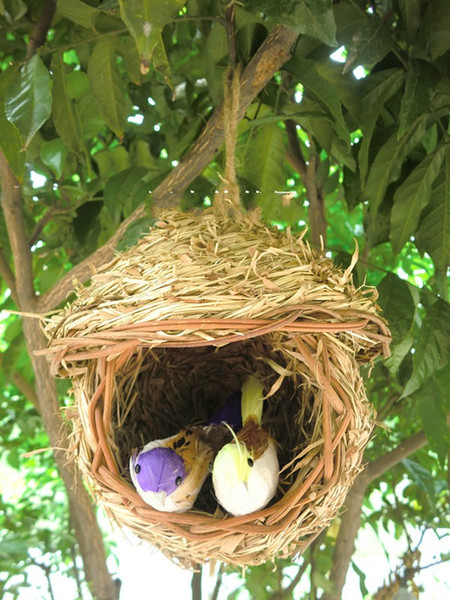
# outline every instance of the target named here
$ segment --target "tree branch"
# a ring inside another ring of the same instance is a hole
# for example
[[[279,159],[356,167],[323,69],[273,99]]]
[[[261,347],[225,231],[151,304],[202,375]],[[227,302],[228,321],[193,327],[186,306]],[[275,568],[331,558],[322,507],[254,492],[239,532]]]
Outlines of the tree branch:
[[[35,297],[33,284],[32,259],[22,213],[20,184],[8,164],[2,151],[0,149],[0,177],[2,188],[2,203],[7,231],[10,242],[13,259],[15,275],[15,294],[18,301],[18,305],[21,310],[33,312]]]
[[[323,595],[321,600],[340,600],[350,562],[355,549],[355,543],[361,520],[361,516],[365,493],[369,484],[415,451],[428,443],[423,430],[407,439],[396,448],[372,462],[367,467],[356,479],[348,494],[344,505],[345,511],[341,518],[341,522],[333,553],[333,564],[330,575],[330,580],[334,587],[334,591]]]
[[[319,160],[317,154],[311,153],[308,161],[305,161],[298,138],[297,130],[295,121],[291,120],[286,120],[286,129],[290,151],[287,158],[290,163],[299,174],[305,187],[309,204],[309,223],[311,234],[311,242],[320,246],[322,237],[324,246],[326,243],[326,232],[325,201],[322,187],[318,182],[316,177]]]
[[[27,51],[27,59],[31,58],[39,47],[45,43],[46,37],[49,29],[51,25],[56,8],[56,0],[46,0],[38,22],[36,26],[32,37],[30,38]]]
[[[308,561],[304,560],[302,564],[299,568],[295,576],[285,590],[288,598],[292,596],[295,589],[298,584],[299,584],[309,565]]]
[[[191,581],[192,600],[202,600],[202,565],[198,564],[195,571],[193,573]]]
[[[55,215],[62,214],[68,212],[54,205],[48,209],[42,217],[36,224],[34,228],[28,241],[30,247],[34,245],[39,239],[45,226],[52,220]]]
[[[413,435],[391,451],[375,460],[367,466],[366,470],[361,474],[364,478],[366,482],[366,487],[373,481],[414,452],[428,443],[425,433],[422,431]]]
[[[306,178],[306,163],[299,143],[296,124],[291,118],[285,121],[286,130],[290,151],[288,157],[290,163],[299,174],[303,182]]]
[[[184,158],[152,193],[154,207],[167,209],[177,205],[179,197],[188,186],[202,171],[210,163],[223,141],[224,135],[223,110],[221,106],[214,110],[200,135]],[[260,91],[265,87],[272,77],[290,57],[290,50],[299,34],[287,27],[277,25],[272,30],[243,72],[241,80],[239,119],[243,117],[247,108]],[[59,305],[73,289],[73,280],[86,281],[94,270],[113,258],[115,246],[129,225],[138,218],[145,217],[145,207],[141,204],[121,225],[107,243],[69,271],[52,289],[39,299],[39,311],[45,312]]]

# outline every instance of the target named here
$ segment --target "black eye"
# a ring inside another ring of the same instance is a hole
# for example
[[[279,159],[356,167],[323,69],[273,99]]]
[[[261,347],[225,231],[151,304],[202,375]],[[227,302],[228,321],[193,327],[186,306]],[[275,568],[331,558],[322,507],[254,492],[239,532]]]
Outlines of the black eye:
[[[247,460],[249,467],[253,467],[254,463],[254,461],[250,458],[248,458],[248,462]]]
[[[178,486],[180,486],[182,482],[182,477],[180,476],[178,476],[175,481],[175,484]]]
[[[136,474],[139,474],[141,470],[141,466],[138,464],[136,464],[135,469],[134,469]]]

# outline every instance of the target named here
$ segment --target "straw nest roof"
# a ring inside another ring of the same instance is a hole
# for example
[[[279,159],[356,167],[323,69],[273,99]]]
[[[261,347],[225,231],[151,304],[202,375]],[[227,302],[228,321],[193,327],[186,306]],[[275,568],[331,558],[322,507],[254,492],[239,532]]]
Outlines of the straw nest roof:
[[[373,427],[373,411],[366,398],[359,366],[388,351],[389,331],[378,313],[376,289],[353,287],[351,272],[357,256],[346,271],[336,268],[331,260],[313,250],[299,237],[265,227],[252,213],[231,221],[211,212],[195,215],[170,211],[160,214],[154,228],[134,246],[93,275],[89,287],[78,287],[76,299],[46,322],[45,331],[50,340],[48,353],[54,375],[72,378],[74,402],[67,412],[72,428],[72,451],[99,502],[113,521],[156,546],[177,563],[187,568],[214,558],[236,565],[258,564],[266,560],[303,551],[338,512],[353,481],[361,469],[361,458]],[[132,450],[154,439],[164,438],[193,423],[203,423],[251,373],[259,373],[268,399],[263,422],[278,442],[281,471],[278,493],[265,509],[238,518],[223,513],[215,499],[208,479],[193,509],[182,514],[158,512],[144,503],[132,485],[127,464]]]

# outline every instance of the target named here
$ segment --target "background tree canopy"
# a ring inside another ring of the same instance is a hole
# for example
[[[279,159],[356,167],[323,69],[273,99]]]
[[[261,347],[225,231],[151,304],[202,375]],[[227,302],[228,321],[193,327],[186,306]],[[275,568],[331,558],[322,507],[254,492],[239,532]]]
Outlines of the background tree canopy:
[[[152,225],[152,207],[180,206],[183,211],[210,205],[219,186],[224,157],[221,106],[224,74],[228,64],[242,64],[241,120],[238,128],[237,171],[246,207],[259,206],[266,223],[300,232],[308,224],[308,237],[346,268],[357,241],[360,257],[355,273],[356,282],[378,286],[380,304],[393,332],[392,356],[365,372],[369,400],[377,407],[380,426],[365,455],[368,465],[347,498],[346,511],[295,563],[281,560],[275,573],[272,565],[249,569],[231,599],[247,589],[253,599],[304,598],[340,599],[360,522],[405,540],[405,554],[391,578],[373,597],[392,598],[400,586],[415,592],[414,576],[422,567],[419,548],[410,541],[411,529],[441,531],[445,524],[447,492],[450,326],[447,274],[450,250],[450,154],[449,131],[450,85],[450,4],[445,0],[251,0],[229,3],[218,0],[30,0],[0,0],[0,170],[2,209],[0,217],[1,398],[0,429],[3,442],[0,526],[0,585],[13,599],[27,583],[29,565],[38,565],[47,577],[51,595],[51,573],[64,572],[76,579],[80,595],[84,577],[96,598],[117,598],[117,588],[105,566],[105,549],[89,496],[77,478],[76,466],[66,463],[59,407],[68,402],[67,384],[51,380],[45,360],[32,353],[45,344],[35,315],[60,307],[72,291],[74,278],[86,283],[94,269],[112,257],[114,250],[129,247]],[[365,576],[354,560],[353,567],[360,577],[362,595],[366,595]],[[32,453],[51,445],[55,452]],[[15,476],[20,479],[19,492],[11,484]]]

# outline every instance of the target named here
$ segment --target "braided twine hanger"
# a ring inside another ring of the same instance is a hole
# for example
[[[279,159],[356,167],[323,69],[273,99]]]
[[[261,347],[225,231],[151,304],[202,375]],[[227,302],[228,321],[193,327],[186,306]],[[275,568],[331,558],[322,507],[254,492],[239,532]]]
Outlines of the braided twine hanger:
[[[225,218],[233,219],[237,218],[241,218],[244,212],[240,197],[240,191],[236,176],[235,155],[237,136],[237,126],[239,119],[240,93],[241,84],[240,80],[241,72],[241,68],[239,65],[236,69],[228,68],[225,75],[224,82],[224,94],[223,113],[225,148],[225,170],[223,175],[219,175],[222,180],[222,184],[218,192],[214,207],[216,213]]]

